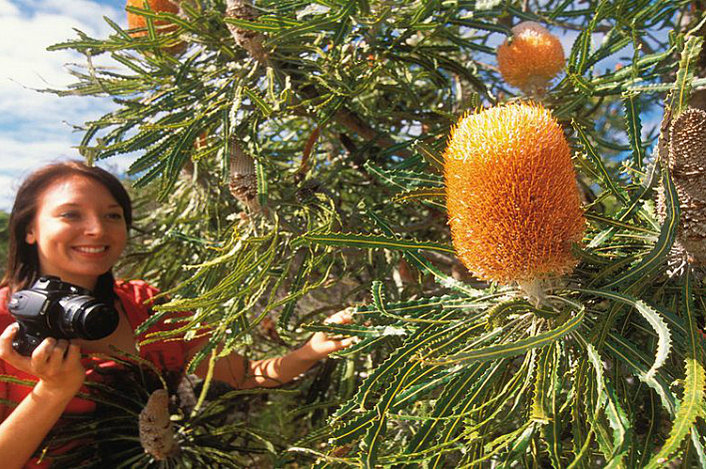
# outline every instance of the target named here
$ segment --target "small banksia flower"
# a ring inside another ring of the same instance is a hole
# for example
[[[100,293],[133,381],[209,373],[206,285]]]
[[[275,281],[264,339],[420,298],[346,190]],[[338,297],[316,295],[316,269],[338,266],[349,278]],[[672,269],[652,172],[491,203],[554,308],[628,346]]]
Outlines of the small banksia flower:
[[[673,122],[669,130],[668,151],[668,164],[678,196],[681,215],[675,244],[669,260],[670,268],[673,275],[682,272],[686,263],[701,270],[706,266],[706,111],[694,108],[689,108],[681,113]],[[658,211],[662,219],[665,215],[664,196],[662,189],[658,196]]]
[[[164,12],[177,14],[181,12],[176,2],[168,0],[148,0],[147,3],[152,11],[157,12]],[[128,29],[136,29],[142,29],[147,27],[147,21],[145,16],[129,12],[127,12]],[[177,25],[164,20],[154,20],[154,24],[159,34],[167,34],[177,30]],[[163,49],[173,55],[181,54],[186,48],[186,43],[182,40],[171,46]],[[141,8],[145,9],[145,4],[144,0],[127,0],[126,6]],[[131,36],[136,38],[145,36],[149,33],[145,30],[140,31],[135,31],[130,33]]]
[[[543,93],[547,83],[551,80],[562,70],[565,61],[564,52],[559,39],[538,23],[527,21],[518,24],[512,28],[513,35],[500,45],[497,52],[498,66],[503,79],[509,84],[529,94],[539,94]]]
[[[155,12],[166,12],[175,14],[179,13],[179,6],[170,0],[148,0],[147,2],[151,10]],[[133,29],[146,28],[146,20],[145,16],[129,12],[127,12],[128,29]],[[154,23],[157,28],[165,32],[170,32],[176,30],[176,25],[163,20],[155,20]],[[127,0],[126,6],[134,7],[144,9],[145,5],[144,0]],[[137,31],[130,34],[134,37],[141,37],[147,35],[147,31]]]
[[[444,169],[448,215],[454,247],[463,264],[477,277],[502,283],[518,282],[534,299],[540,296],[528,291],[538,286],[539,281],[552,275],[568,273],[577,264],[571,253],[571,244],[581,240],[586,225],[571,159],[571,151],[560,126],[547,110],[538,105],[522,104],[508,104],[464,116],[453,129],[444,156]]]

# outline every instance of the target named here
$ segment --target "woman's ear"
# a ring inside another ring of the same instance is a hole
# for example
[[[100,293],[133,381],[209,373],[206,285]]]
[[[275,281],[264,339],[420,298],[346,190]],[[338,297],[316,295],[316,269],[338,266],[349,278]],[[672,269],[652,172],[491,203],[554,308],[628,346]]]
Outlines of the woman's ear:
[[[30,225],[27,229],[25,239],[26,243],[31,245],[36,243],[36,237],[35,235],[33,226]]]

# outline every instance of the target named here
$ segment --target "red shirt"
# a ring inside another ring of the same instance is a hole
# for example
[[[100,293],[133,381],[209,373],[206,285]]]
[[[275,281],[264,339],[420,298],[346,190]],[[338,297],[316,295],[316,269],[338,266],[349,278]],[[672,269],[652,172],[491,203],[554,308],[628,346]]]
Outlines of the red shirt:
[[[125,311],[129,323],[134,330],[150,316],[150,300],[158,293],[157,289],[140,280],[132,281],[117,281],[114,290]],[[150,361],[163,371],[183,371],[188,351],[185,341],[158,341],[140,347],[140,357]],[[31,387],[0,381],[0,422],[9,415],[12,409],[2,404],[3,400],[19,403],[31,392]],[[9,288],[0,288],[0,333],[15,321],[7,309]],[[95,404],[89,400],[73,398],[66,407],[64,414],[76,414],[89,413],[95,411]],[[118,367],[114,361],[96,358],[83,358],[82,363],[87,370],[86,380],[95,380],[95,374],[90,368]],[[24,380],[38,382],[35,377],[17,369],[0,360],[0,375],[9,375]],[[160,320],[149,329],[148,333],[171,329]],[[49,467],[50,463],[36,464],[30,460],[25,467],[30,468]],[[87,392],[85,385],[80,391]],[[144,337],[138,336],[138,342]]]

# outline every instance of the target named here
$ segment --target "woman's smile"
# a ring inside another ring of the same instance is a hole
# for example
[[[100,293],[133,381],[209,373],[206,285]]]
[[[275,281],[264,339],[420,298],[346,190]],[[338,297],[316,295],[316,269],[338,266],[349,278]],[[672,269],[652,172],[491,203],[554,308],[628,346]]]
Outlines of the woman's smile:
[[[27,232],[26,243],[36,245],[41,275],[57,275],[63,280],[93,290],[98,277],[112,268],[124,249],[127,238],[127,229],[122,208],[103,185],[89,178],[78,176],[56,181],[43,191],[34,219]]]
[[[73,249],[83,254],[94,255],[102,254],[106,252],[109,248],[108,246],[77,246],[73,248]]]

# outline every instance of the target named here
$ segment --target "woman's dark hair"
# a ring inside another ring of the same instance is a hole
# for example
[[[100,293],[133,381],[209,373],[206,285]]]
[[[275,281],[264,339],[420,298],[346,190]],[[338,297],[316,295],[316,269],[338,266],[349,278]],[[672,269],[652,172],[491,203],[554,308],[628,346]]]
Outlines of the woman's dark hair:
[[[130,198],[120,181],[114,176],[101,168],[89,166],[79,161],[67,161],[47,165],[33,172],[24,181],[17,192],[9,221],[9,239],[6,272],[0,283],[0,287],[9,287],[11,293],[31,286],[39,278],[39,263],[36,245],[26,243],[26,236],[29,226],[36,216],[38,203],[44,190],[56,181],[77,176],[91,179],[103,185],[122,208],[127,229],[130,229],[132,221],[132,211]],[[100,301],[107,302],[116,299],[113,292],[114,278],[111,270],[99,276],[93,293]]]

